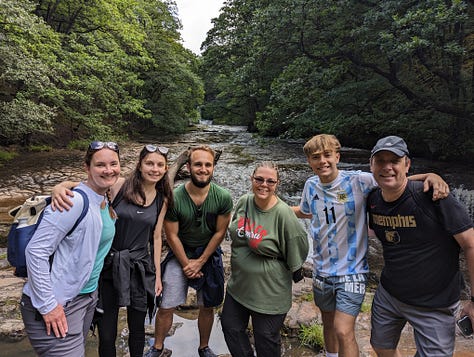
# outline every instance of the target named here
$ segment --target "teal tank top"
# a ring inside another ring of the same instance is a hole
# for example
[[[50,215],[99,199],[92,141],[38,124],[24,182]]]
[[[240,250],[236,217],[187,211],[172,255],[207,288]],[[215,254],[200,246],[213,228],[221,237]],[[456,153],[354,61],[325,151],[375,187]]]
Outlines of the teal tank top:
[[[113,238],[115,234],[115,220],[110,217],[108,205],[105,208],[100,210],[101,214],[102,224],[103,224],[102,229],[98,250],[92,271],[89,280],[83,288],[80,293],[83,294],[92,292],[97,289],[99,277],[103,267],[104,260],[110,249],[112,244]]]

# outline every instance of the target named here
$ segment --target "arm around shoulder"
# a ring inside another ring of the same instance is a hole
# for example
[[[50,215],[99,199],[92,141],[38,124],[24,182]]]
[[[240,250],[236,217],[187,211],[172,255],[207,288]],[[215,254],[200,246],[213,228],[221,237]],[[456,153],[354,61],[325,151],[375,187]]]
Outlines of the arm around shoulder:
[[[408,179],[415,181],[423,181],[424,185],[424,192],[428,192],[431,187],[433,190],[433,194],[432,199],[434,201],[448,197],[450,191],[449,186],[443,179],[442,177],[434,173],[426,173],[424,174],[419,174],[408,176]]]
[[[51,202],[51,207],[53,211],[57,209],[61,212],[64,210],[68,211],[72,206],[73,204],[70,198],[74,196],[72,189],[79,185],[79,182],[73,181],[63,181],[53,187],[51,194],[52,199]]]

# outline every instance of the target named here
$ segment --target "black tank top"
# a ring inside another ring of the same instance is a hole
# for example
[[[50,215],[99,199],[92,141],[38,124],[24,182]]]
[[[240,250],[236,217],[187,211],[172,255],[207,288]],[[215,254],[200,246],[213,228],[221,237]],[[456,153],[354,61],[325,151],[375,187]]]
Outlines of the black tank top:
[[[163,204],[163,199],[162,194],[157,193],[154,201],[148,206],[141,206],[132,203],[123,198],[122,190],[120,190],[113,202],[113,206],[118,216],[116,223],[116,231],[113,243],[112,248],[118,251],[126,249],[132,252],[147,250],[148,244],[153,238],[153,234],[156,224],[158,216]]]

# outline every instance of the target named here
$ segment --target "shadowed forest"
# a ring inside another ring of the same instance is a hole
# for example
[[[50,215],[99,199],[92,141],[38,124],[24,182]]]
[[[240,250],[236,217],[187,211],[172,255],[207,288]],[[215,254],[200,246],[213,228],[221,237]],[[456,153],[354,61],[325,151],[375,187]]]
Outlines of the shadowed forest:
[[[242,125],[261,136],[304,138],[323,132],[336,134],[345,146],[370,148],[379,137],[394,134],[404,137],[414,154],[437,159],[473,160],[474,147],[474,1],[453,0],[399,1],[377,0],[227,0],[202,45],[202,55],[196,55],[183,47],[179,32],[181,25],[176,3],[164,0],[0,0],[0,145],[5,153],[23,148],[80,147],[92,139],[121,141],[137,137],[144,133],[160,135],[183,133],[190,124],[202,118],[221,124]]]

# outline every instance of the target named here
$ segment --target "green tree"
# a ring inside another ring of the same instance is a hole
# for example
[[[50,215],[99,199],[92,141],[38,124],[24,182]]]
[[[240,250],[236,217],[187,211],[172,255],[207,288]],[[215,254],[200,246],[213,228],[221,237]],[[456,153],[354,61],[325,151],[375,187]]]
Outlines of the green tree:
[[[269,97],[268,89],[272,79],[273,70],[268,65],[273,59],[262,52],[258,42],[258,22],[256,18],[258,14],[258,10],[270,1],[255,1],[233,0],[225,3],[218,18],[213,19],[214,26],[208,33],[207,38],[203,44],[203,58],[201,73],[205,81],[206,97],[207,102],[203,109],[203,116],[216,122],[223,121],[233,123],[245,123],[252,131],[257,113],[264,109]]]
[[[458,157],[469,157],[473,152],[472,135],[473,131],[473,100],[472,49],[469,45],[472,34],[472,3],[465,1],[430,0],[422,2],[415,1],[305,0],[276,0],[271,2],[259,1],[230,1],[210,32],[206,44],[203,61],[211,75],[205,78],[207,88],[211,88],[212,96],[207,96],[206,107],[223,107],[230,112],[240,112],[246,96],[248,101],[257,97],[259,105],[251,119],[263,135],[307,136],[323,131],[335,133],[347,144],[370,147],[378,136],[395,133],[405,136],[415,150],[436,156],[453,154]],[[249,118],[242,115],[241,122],[245,123]]]
[[[179,43],[181,39],[178,31],[181,27],[177,14],[177,10],[175,2],[165,3],[158,1],[146,1],[146,11],[149,17],[147,21],[142,21],[147,40],[144,45],[152,60],[149,66],[142,72],[141,77],[144,81],[142,96],[146,103],[145,107],[149,110],[151,121],[145,128],[155,127],[159,132],[172,133],[178,133],[184,131],[188,124],[199,119],[198,110],[203,101],[203,84],[197,73],[197,57],[191,51],[187,50]]]
[[[140,2],[135,0],[96,1],[44,0],[39,2],[35,12],[62,35],[62,48],[59,69],[59,75],[55,78],[60,92],[54,99],[54,105],[60,109],[57,124],[64,129],[69,127],[70,139],[86,137],[110,137],[118,135],[127,128],[129,123],[147,116],[148,112],[144,107],[144,101],[136,96],[143,83],[139,78],[140,70],[148,65],[151,61],[143,46],[145,35],[137,19],[146,15]]]
[[[182,46],[179,32],[180,26],[174,2],[154,0],[104,0],[90,1],[63,0],[17,1],[7,0],[0,3],[0,74],[0,144],[26,143],[30,140],[40,140],[45,134],[54,135],[56,144],[65,144],[74,139],[109,138],[118,138],[154,127],[165,133],[183,131],[190,120],[197,120],[198,108],[203,98],[203,85],[197,74],[197,57]]]
[[[44,22],[32,14],[33,6],[28,0],[5,0],[0,3],[0,144],[6,144],[17,142],[28,144],[32,134],[38,132],[51,133],[53,129],[52,123],[55,117],[55,111],[53,107],[41,103],[56,93],[55,87],[51,80],[51,76],[55,71],[56,59],[55,54],[60,47],[59,38]]]

